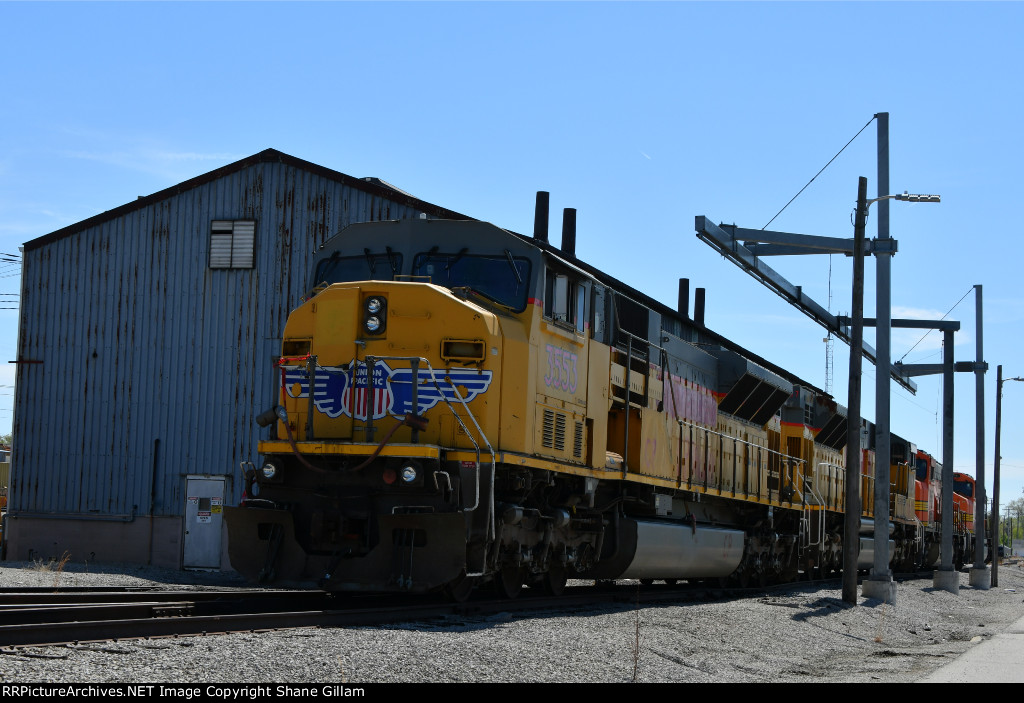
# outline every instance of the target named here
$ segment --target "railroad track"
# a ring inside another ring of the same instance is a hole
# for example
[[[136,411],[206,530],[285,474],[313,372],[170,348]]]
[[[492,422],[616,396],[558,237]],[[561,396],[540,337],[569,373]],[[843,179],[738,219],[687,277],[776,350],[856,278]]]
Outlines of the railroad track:
[[[0,647],[54,644],[136,638],[275,629],[290,613],[296,621],[301,615],[332,610],[335,597],[321,591],[213,590],[87,589],[0,589]]]
[[[548,596],[526,588],[521,597],[513,600],[495,598],[483,589],[465,603],[455,603],[439,598],[416,596],[331,594],[319,591],[232,590],[228,591],[128,589],[0,589],[0,649],[149,638],[255,632],[304,627],[361,626],[469,616],[484,616],[501,612],[571,611],[603,606],[635,606],[666,602],[688,602],[757,596],[778,589],[835,584],[834,580],[818,582],[802,582],[764,588],[747,589],[711,587],[705,584],[655,585],[619,584],[571,586],[560,596]]]

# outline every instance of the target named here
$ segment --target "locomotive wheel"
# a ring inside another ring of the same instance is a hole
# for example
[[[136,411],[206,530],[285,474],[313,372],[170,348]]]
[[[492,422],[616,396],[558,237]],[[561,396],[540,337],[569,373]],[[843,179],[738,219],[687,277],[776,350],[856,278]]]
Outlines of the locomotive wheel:
[[[446,595],[453,601],[459,603],[465,602],[469,597],[474,589],[476,584],[476,578],[467,576],[464,571],[460,576],[448,583],[445,589]]]
[[[513,566],[504,566],[498,573],[495,578],[495,586],[500,596],[507,599],[515,599],[520,593],[523,586],[523,572],[519,567]]]
[[[548,571],[543,577],[543,588],[549,594],[555,596],[560,596],[564,592],[567,581],[567,571],[564,566],[559,565],[557,566],[551,566]]]
[[[674,578],[668,578],[670,579],[665,579],[664,581],[666,585],[671,587],[676,585],[678,580]]]

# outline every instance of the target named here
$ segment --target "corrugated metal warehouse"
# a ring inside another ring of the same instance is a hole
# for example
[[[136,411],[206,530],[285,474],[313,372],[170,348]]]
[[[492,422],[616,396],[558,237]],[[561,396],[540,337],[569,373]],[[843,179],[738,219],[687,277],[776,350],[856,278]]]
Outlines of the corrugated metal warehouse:
[[[218,568],[222,565],[221,506],[240,500],[240,463],[255,459],[258,431],[254,417],[277,401],[271,360],[280,353],[280,335],[289,312],[306,292],[314,249],[351,222],[421,217],[469,219],[462,215],[419,200],[376,179],[356,178],[269,149],[253,156],[24,244],[11,484],[5,537],[8,559],[59,558],[67,551],[73,561],[122,561],[191,568]]]

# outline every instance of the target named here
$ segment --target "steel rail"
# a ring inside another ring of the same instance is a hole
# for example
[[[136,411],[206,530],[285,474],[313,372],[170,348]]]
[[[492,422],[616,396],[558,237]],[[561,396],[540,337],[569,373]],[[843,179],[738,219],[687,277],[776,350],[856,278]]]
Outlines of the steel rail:
[[[0,590],[0,613],[5,608],[18,607],[24,604],[50,604],[61,605],[138,602],[149,601],[155,602],[189,600],[204,601],[234,599],[304,599],[321,598],[331,595],[326,592],[317,590],[278,590],[256,589],[219,590],[155,589],[119,589],[115,587],[78,590],[69,590],[46,588],[15,588]]]
[[[690,601],[697,599],[747,596],[765,589],[712,588],[706,585],[654,585],[618,584],[606,586],[573,586],[560,596],[526,594],[513,600],[490,597],[482,593],[465,603],[457,603],[403,599],[399,603],[381,606],[394,596],[379,597],[341,609],[321,609],[203,614],[197,612],[195,603],[149,605],[151,611],[142,617],[118,617],[118,607],[93,606],[79,610],[68,610],[63,621],[0,624],[0,652],[19,647],[120,640],[269,631],[305,627],[349,627],[475,616],[479,617],[500,613],[529,613],[548,610],[567,611],[589,610],[595,606],[616,607],[634,607],[638,604]],[[52,615],[62,614],[59,608],[40,609]],[[806,586],[809,582],[799,582],[786,586]],[[104,613],[115,619],[100,619]],[[77,619],[80,615],[91,619]]]
[[[571,586],[560,596],[541,595],[529,589],[518,599],[500,599],[481,592],[465,603],[442,602],[428,597],[413,598],[391,595],[348,599],[346,608],[202,614],[187,608],[174,609],[168,602],[155,605],[148,617],[81,620],[0,625],[0,655],[22,647],[169,637],[259,632],[308,627],[347,627],[364,626],[483,617],[500,613],[535,614],[547,611],[552,615],[573,616],[579,611],[592,612],[594,607],[631,608],[647,605],[747,598],[764,594],[825,587],[835,588],[840,577],[826,578],[744,588],[732,585],[722,586],[709,582],[673,585],[665,584],[641,585],[634,582]],[[95,616],[102,612],[102,606],[95,606],[93,610],[67,611],[73,616],[77,614]],[[919,574],[896,574],[899,580],[930,577],[930,571]],[[61,613],[59,608],[45,608],[50,613]],[[191,597],[198,592],[178,591]],[[116,609],[110,608],[106,613],[116,615]],[[324,596],[323,592],[312,591],[308,593]],[[245,599],[238,599],[237,603],[246,604]]]

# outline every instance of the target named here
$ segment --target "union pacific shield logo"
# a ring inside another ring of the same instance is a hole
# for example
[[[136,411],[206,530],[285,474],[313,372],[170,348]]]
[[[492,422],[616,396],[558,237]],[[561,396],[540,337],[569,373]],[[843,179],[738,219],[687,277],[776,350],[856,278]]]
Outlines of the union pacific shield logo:
[[[353,360],[346,365],[335,367],[317,367],[314,375],[313,394],[315,408],[332,418],[343,416],[365,421],[369,415],[375,420],[389,416],[401,417],[412,411],[413,374],[410,368],[391,369],[385,362],[376,362],[372,380],[368,380],[367,364]],[[488,389],[493,376],[492,372],[461,368],[431,370],[421,368],[418,372],[417,407],[420,415],[441,402],[458,403],[459,398],[468,403]],[[308,374],[304,366],[283,366],[286,393],[293,398],[309,398]]]
[[[372,380],[368,381],[367,365],[350,362],[348,377],[354,379],[347,389],[349,397],[347,405],[350,412],[345,414],[359,420],[366,420],[368,416],[377,419],[385,417],[389,412],[393,397],[388,384],[388,379],[392,370],[382,362],[378,362],[375,366]]]

